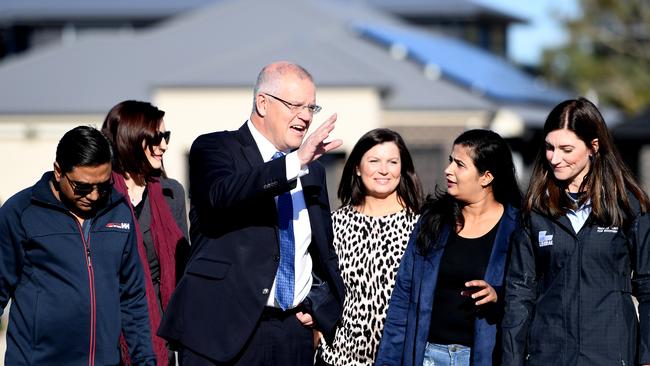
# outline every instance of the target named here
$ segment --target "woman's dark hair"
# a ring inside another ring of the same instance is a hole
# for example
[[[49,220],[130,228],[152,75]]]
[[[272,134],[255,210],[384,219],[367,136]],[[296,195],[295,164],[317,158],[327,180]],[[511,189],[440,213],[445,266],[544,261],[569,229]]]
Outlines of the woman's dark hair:
[[[128,174],[138,185],[142,185],[151,176],[164,175],[164,169],[157,170],[152,167],[145,154],[142,144],[145,140],[145,147],[153,153],[153,147],[151,143],[158,133],[158,129],[165,113],[149,103],[140,101],[128,100],[115,105],[108,113],[102,125],[102,130],[111,142],[115,151],[115,156],[113,169],[123,175]]]
[[[421,184],[415,170],[411,156],[402,137],[396,132],[386,128],[372,130],[363,135],[357,142],[353,148],[345,164],[338,190],[338,196],[343,206],[348,205],[357,206],[361,205],[365,202],[366,192],[361,179],[356,172],[363,156],[370,149],[379,144],[392,142],[397,146],[400,154],[401,166],[401,175],[399,184],[396,189],[398,198],[403,206],[412,212],[418,213],[422,198],[422,191]]]
[[[480,175],[488,171],[492,174],[494,180],[490,183],[495,200],[505,206],[519,207],[521,203],[521,192],[519,188],[514,165],[510,148],[504,139],[498,134],[489,130],[475,129],[466,131],[457,137],[453,144],[462,146],[468,149],[468,153],[477,169]],[[422,208],[420,228],[417,239],[417,246],[420,253],[426,254],[436,243],[439,235],[444,225],[448,225],[451,230],[463,229],[464,225],[464,218],[461,210],[465,203],[459,201],[444,191],[436,187],[435,195],[428,196]]]
[[[591,153],[589,171],[580,186],[580,191],[587,192],[581,199],[580,203],[591,200],[591,212],[597,224],[601,226],[614,226],[627,227],[635,215],[628,196],[628,192],[635,196],[642,212],[647,212],[649,205],[648,198],[620,156],[614,144],[610,133],[601,114],[595,105],[585,98],[563,101],[551,111],[546,120],[543,130],[545,137],[554,130],[565,129],[573,132],[591,150],[593,140],[598,139],[598,150]],[[522,210],[524,217],[528,217],[533,210],[552,217],[557,217],[566,213],[568,209],[575,209],[576,203],[564,192],[569,182],[556,180],[546,157],[545,143],[542,142],[535,160],[529,187],[526,194]]]
[[[62,173],[66,173],[70,172],[76,167],[92,167],[112,162],[112,152],[110,144],[106,137],[102,133],[96,129],[88,126],[78,126],[65,133],[58,143],[56,151],[56,161]]]

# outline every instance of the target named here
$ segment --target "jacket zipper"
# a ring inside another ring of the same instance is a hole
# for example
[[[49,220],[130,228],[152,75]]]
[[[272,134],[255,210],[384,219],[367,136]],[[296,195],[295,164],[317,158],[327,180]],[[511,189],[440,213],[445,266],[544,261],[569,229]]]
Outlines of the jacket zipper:
[[[584,222],[582,227],[576,233],[572,228],[567,226],[558,219],[553,219],[552,221],[573,238],[575,242],[577,247],[579,267],[579,272],[577,282],[578,289],[577,289],[578,317],[578,327],[576,331],[578,340],[577,341],[577,347],[580,354],[581,348],[581,331],[580,327],[581,321],[581,287],[582,277],[580,273],[582,266],[582,242],[580,234],[583,230],[585,226],[589,224],[589,218]],[[565,353],[567,350],[567,343],[565,338]]]
[[[90,330],[89,353],[88,366],[95,366],[96,336],[96,298],[94,282],[94,270],[92,264],[90,245],[90,231],[89,229],[88,240],[84,237],[83,229],[79,221],[75,218],[81,237],[84,249],[89,283],[90,305]]]
[[[580,355],[582,348],[581,329],[582,319],[582,298],[581,294],[582,274],[582,247],[583,243],[578,233],[576,233],[576,240],[578,247],[578,258],[579,264],[578,271],[578,289],[577,293],[578,301],[578,327],[577,331],[578,343],[578,350]],[[581,232],[582,228],[578,231]]]

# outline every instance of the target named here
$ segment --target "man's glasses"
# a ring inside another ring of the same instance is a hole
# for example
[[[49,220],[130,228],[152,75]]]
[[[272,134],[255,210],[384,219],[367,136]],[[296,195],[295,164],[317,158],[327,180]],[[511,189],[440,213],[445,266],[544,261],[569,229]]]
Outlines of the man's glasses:
[[[273,98],[279,101],[285,105],[289,110],[295,113],[300,113],[303,109],[307,109],[311,114],[315,114],[321,111],[322,107],[318,105],[314,104],[310,104],[302,105],[292,103],[271,94],[267,93],[262,93]]]
[[[69,183],[74,192],[74,195],[84,197],[92,193],[96,189],[99,195],[102,196],[107,194],[111,191],[113,184],[112,177],[107,181],[95,184],[78,182],[71,180],[65,172],[64,175]]]
[[[148,139],[149,144],[152,146],[156,146],[160,145],[163,139],[165,140],[166,144],[168,144],[170,139],[171,131],[158,131],[157,133]]]

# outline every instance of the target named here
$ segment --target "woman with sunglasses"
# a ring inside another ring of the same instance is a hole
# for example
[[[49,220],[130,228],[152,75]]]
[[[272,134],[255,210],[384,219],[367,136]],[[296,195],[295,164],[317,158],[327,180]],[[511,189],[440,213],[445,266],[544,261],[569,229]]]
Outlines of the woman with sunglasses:
[[[130,201],[137,234],[139,255],[144,268],[153,346],[159,365],[175,364],[173,353],[169,351],[165,341],[155,335],[164,310],[180,275],[188,252],[187,225],[184,190],[181,184],[175,180],[166,177],[163,165],[163,156],[167,149],[171,131],[165,131],[164,112],[149,103],[129,100],[119,103],[110,110],[103,123],[102,130],[111,142],[114,150],[113,177],[115,188],[127,197]],[[130,364],[126,344],[121,336],[122,364]]]

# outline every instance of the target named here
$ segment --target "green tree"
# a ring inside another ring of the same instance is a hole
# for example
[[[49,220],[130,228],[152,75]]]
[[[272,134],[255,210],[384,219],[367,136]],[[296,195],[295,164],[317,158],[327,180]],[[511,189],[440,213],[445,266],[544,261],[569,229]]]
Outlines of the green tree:
[[[564,20],[570,35],[569,43],[563,47],[545,51],[542,65],[545,76],[550,80],[560,85],[571,88],[581,94],[596,93],[600,102],[616,106],[630,114],[638,112],[650,104],[650,0],[579,0],[582,10],[582,16],[578,19]]]

